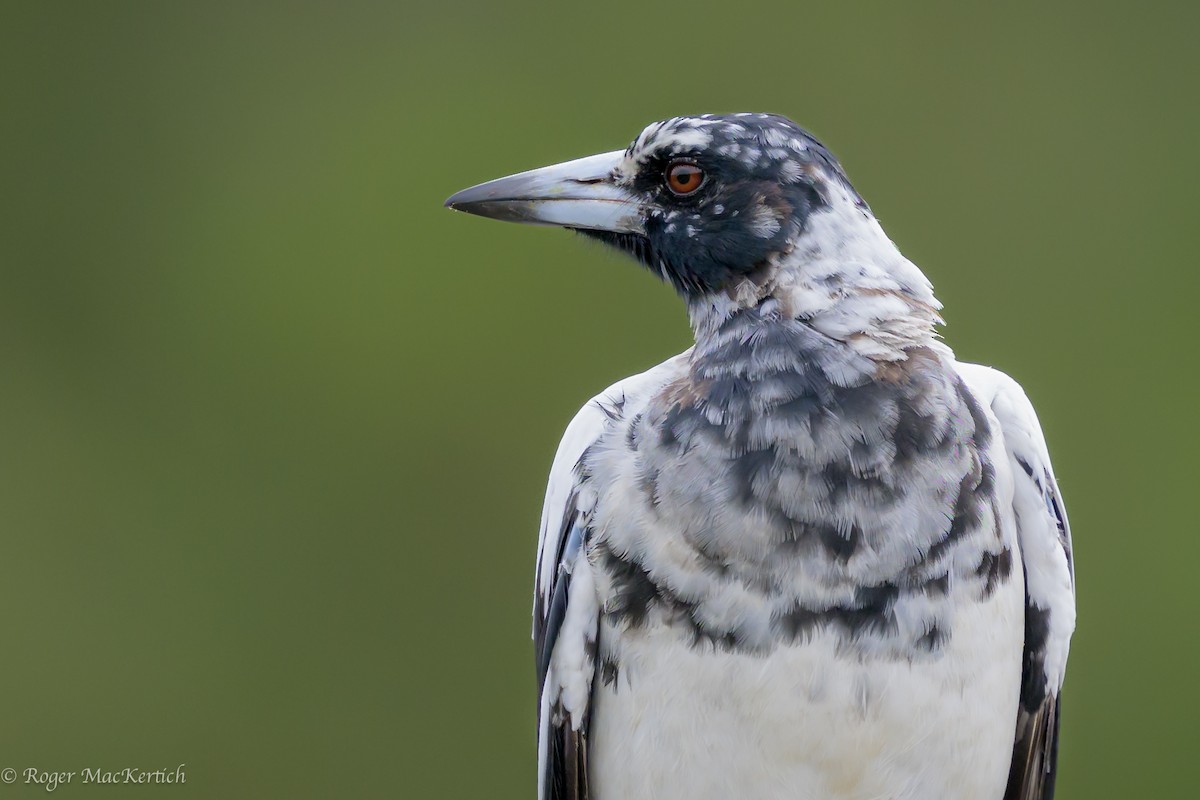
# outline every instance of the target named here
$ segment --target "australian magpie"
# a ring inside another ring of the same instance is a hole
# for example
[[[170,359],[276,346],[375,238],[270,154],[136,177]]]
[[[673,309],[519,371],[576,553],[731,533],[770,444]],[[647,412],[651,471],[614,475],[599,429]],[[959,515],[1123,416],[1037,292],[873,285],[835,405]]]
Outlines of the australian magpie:
[[[536,576],[534,632],[539,686],[539,798],[604,800],[1047,800],[1054,794],[1060,694],[1075,617],[1073,568],[1068,525],[1038,420],[1019,384],[995,369],[959,362],[937,335],[940,305],[923,273],[899,252],[829,150],[786,117],[763,114],[705,115],[654,122],[627,148],[483,183],[450,197],[448,207],[496,219],[567,227],[626,252],[674,287],[685,301],[696,343],[687,351],[600,393],[569,424],[552,466],[542,519]]]

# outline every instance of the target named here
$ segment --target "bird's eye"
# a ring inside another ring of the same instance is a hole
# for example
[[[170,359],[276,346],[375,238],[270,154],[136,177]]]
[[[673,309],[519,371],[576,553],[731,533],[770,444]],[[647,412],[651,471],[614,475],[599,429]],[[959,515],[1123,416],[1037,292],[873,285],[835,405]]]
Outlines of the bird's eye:
[[[681,196],[689,195],[697,191],[704,182],[705,174],[698,166],[689,161],[676,160],[670,163],[665,172],[665,180],[668,187],[674,194]]]

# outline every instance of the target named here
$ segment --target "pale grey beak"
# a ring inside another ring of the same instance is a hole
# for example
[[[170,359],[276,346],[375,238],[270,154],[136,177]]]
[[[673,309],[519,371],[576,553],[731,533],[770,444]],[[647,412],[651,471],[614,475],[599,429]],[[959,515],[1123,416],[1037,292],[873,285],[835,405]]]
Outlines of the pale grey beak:
[[[460,191],[445,202],[447,208],[507,221],[622,233],[644,233],[642,214],[637,200],[628,192],[614,183],[612,176],[616,167],[625,154],[623,150],[583,158],[494,180]]]

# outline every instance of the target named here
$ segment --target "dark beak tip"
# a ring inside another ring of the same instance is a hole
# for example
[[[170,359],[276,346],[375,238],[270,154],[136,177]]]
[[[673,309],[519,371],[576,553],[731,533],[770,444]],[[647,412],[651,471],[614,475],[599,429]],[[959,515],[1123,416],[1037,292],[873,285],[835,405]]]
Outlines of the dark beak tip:
[[[444,201],[443,207],[455,211],[471,214],[480,214],[487,216],[482,210],[491,205],[492,198],[485,192],[479,191],[479,187],[472,187],[456,193]]]

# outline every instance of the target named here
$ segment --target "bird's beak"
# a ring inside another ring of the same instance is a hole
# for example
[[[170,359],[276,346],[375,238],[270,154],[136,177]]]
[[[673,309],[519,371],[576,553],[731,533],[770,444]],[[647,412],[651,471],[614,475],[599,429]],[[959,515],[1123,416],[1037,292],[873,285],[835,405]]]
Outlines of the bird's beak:
[[[642,214],[637,200],[613,181],[614,170],[624,156],[625,151],[614,151],[525,172],[494,180],[460,191],[445,202],[445,207],[473,214],[507,221],[622,233],[644,233]]]

